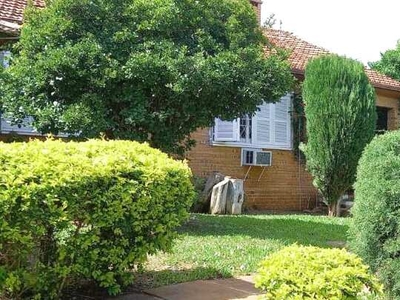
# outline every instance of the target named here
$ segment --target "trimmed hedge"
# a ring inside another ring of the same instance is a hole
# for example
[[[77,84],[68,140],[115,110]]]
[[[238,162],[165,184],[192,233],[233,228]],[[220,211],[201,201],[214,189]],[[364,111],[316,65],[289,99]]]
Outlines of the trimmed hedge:
[[[400,299],[400,182],[400,131],[395,131],[375,138],[366,148],[360,161],[358,169],[355,187],[355,203],[352,209],[353,219],[350,228],[350,245],[353,251],[360,255],[379,275],[387,290],[393,298]]]
[[[103,141],[93,140],[83,143],[48,140],[8,144],[0,143],[0,297],[15,297],[58,298],[65,287],[81,279],[94,280],[111,294],[116,294],[121,291],[121,287],[132,282],[132,275],[129,271],[136,265],[145,261],[147,255],[162,250],[169,250],[176,235],[175,228],[188,217],[188,211],[194,194],[191,182],[191,172],[186,164],[172,159],[165,154],[146,145],[127,141]]]
[[[381,294],[382,290],[381,286],[375,277],[368,272],[368,267],[362,263],[361,259],[355,255],[350,253],[343,249],[325,249],[311,246],[307,247],[303,246],[292,245],[284,248],[270,255],[262,262],[256,278],[256,282],[255,286],[266,292],[263,299],[280,299],[284,300],[289,299],[356,299],[363,296],[367,297]]]

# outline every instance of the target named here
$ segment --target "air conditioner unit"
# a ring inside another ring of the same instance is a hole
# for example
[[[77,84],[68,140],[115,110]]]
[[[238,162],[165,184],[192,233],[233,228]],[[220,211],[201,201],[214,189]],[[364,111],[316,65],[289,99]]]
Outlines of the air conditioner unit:
[[[246,165],[253,166],[271,166],[272,162],[272,152],[270,151],[264,151],[260,149],[242,149],[241,162],[242,166]]]

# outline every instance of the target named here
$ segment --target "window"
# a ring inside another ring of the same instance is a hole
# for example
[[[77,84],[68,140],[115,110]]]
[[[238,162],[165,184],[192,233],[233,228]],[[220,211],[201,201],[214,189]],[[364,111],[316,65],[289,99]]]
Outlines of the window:
[[[9,60],[11,55],[10,51],[0,51],[0,65],[5,68],[7,68],[9,65]]]
[[[291,102],[291,95],[286,95],[280,99],[280,101],[274,104],[269,104],[265,103],[261,105],[254,116],[246,115],[233,121],[224,121],[216,118],[213,134],[213,145],[224,146],[250,147],[259,148],[282,149],[287,150],[291,149],[291,120],[290,116]]]
[[[246,115],[241,118],[240,119],[240,141],[246,143],[251,143],[252,137],[252,116],[248,115]]]
[[[377,114],[376,133],[377,134],[384,134],[388,129],[388,118],[389,108],[383,107],[378,107],[376,108]]]
[[[20,126],[16,125],[11,125],[11,123],[10,119],[6,118],[5,118],[3,114],[0,114],[0,127],[1,133],[12,133],[14,132],[19,134],[28,135],[37,135],[38,133],[34,131],[34,129],[29,125],[32,123],[33,119],[30,117],[25,118],[24,123],[23,121],[24,124]],[[9,61],[11,56],[11,52],[9,51],[0,51],[0,66],[7,68],[9,67]]]
[[[38,132],[34,130],[34,129],[31,125],[33,121],[33,117],[28,117],[24,119],[23,124],[19,126],[17,125],[11,125],[11,122],[9,118],[4,118],[3,114],[1,117],[1,133],[6,134],[11,133],[15,133],[23,135],[38,135]]]

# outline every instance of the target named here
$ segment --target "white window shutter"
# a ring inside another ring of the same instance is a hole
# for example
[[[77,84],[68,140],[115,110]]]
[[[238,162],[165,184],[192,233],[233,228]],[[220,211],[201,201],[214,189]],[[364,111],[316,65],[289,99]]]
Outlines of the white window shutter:
[[[290,124],[290,105],[291,101],[290,95],[286,95],[280,99],[280,101],[275,104],[274,123],[274,140],[275,144],[284,145],[290,145],[290,136],[291,136],[290,132],[291,128]]]
[[[224,121],[220,119],[217,118],[215,121],[214,134],[214,141],[221,142],[235,141],[235,142],[240,140],[239,133],[239,128],[240,124],[239,119],[238,119],[231,121]]]
[[[264,103],[260,106],[259,107],[259,111],[256,112],[253,123],[255,127],[253,131],[255,133],[254,140],[256,144],[263,144],[270,143],[271,141],[271,104]]]

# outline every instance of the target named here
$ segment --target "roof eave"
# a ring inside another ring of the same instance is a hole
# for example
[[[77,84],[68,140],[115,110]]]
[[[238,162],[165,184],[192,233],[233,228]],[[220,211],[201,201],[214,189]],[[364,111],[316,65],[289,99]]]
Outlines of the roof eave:
[[[400,92],[400,87],[393,87],[393,86],[376,83],[370,81],[374,88],[378,88],[380,89],[393,91],[398,92]],[[294,68],[292,68],[292,71],[293,75],[301,76],[304,77],[305,75],[305,71],[300,69]]]

